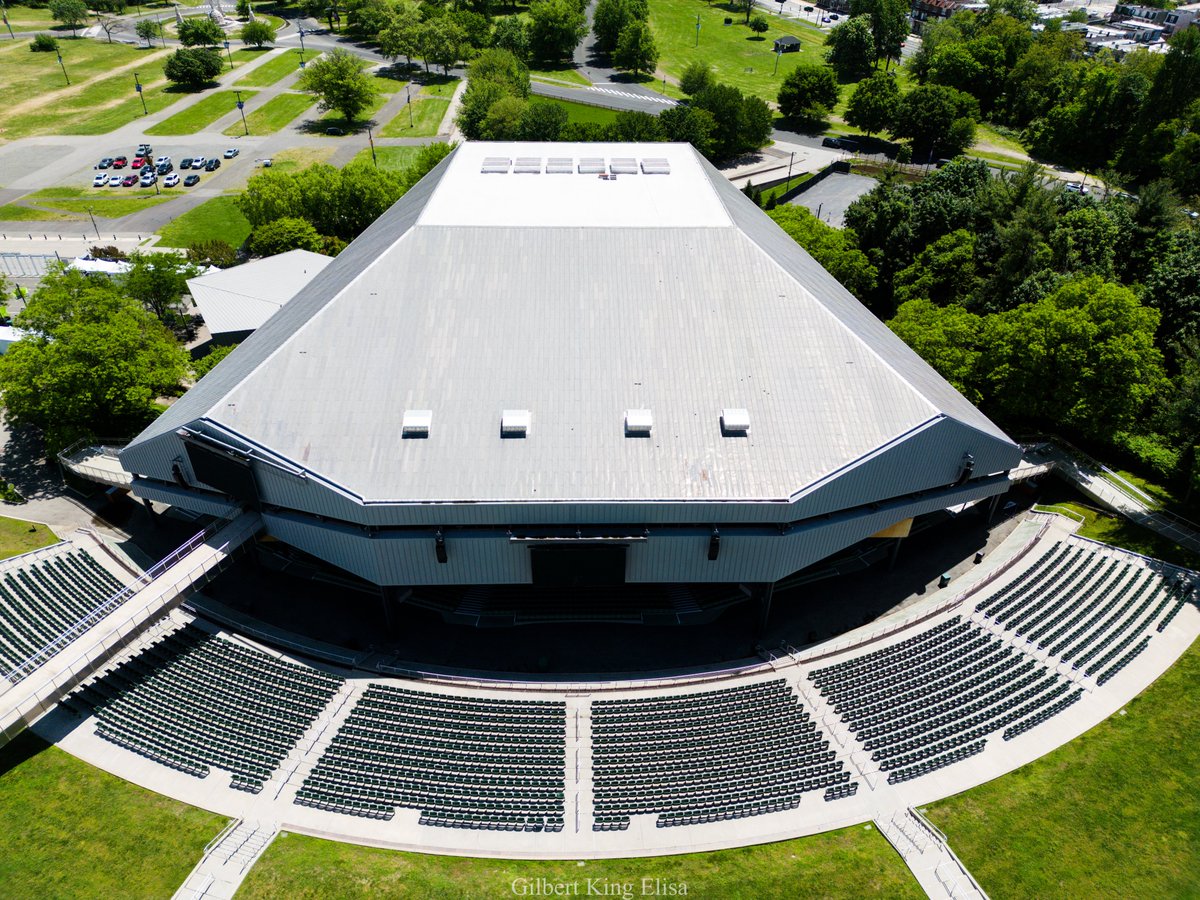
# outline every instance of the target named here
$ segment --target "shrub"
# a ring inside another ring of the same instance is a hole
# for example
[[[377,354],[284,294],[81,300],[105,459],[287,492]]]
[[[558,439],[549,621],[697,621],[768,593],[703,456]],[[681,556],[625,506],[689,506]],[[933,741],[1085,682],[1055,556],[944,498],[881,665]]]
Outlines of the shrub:
[[[38,33],[30,43],[30,48],[32,52],[56,52],[58,48],[58,42],[56,38],[49,34],[45,33]]]
[[[248,239],[248,247],[253,254],[260,256],[270,256],[296,249],[303,249],[319,253],[322,248],[322,238],[310,223],[303,219],[291,217],[283,217],[255,228]]]
[[[188,260],[197,264],[211,265],[221,268],[231,267],[237,263],[238,259],[236,249],[225,241],[218,239],[210,239],[192,243],[188,248],[187,253]]]
[[[713,84],[712,70],[707,64],[697,61],[691,63],[684,69],[680,78],[680,89],[689,96],[694,96]]]
[[[1169,481],[1176,475],[1179,464],[1179,452],[1168,445],[1167,440],[1158,434],[1133,434],[1125,432],[1117,432],[1113,437],[1114,444],[1130,458],[1136,468],[1152,474],[1155,479],[1161,481]]]

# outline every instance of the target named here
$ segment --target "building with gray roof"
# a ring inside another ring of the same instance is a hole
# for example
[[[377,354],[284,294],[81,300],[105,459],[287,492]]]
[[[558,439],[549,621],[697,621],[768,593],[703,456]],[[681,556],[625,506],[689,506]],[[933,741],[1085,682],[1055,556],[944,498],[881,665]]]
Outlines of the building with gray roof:
[[[770,584],[899,523],[1003,493],[1021,453],[1008,437],[894,335],[689,145],[464,143],[120,454],[137,495],[204,514],[254,506],[274,539],[383,586],[587,583],[683,583]]]

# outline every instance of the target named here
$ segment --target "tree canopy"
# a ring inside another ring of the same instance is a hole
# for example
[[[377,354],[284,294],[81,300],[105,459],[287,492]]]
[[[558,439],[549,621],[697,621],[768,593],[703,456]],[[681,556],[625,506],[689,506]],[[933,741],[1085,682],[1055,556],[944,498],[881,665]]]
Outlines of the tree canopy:
[[[335,110],[342,115],[347,122],[352,122],[374,99],[377,93],[374,84],[364,71],[366,64],[360,58],[341,48],[335,48],[302,70],[299,82],[301,89],[317,97],[322,110]]]
[[[588,31],[583,7],[575,0],[532,0],[529,7],[529,45],[532,58],[544,62],[556,62],[569,58]]]
[[[179,41],[186,47],[209,46],[217,46],[225,40],[225,34],[219,25],[206,15],[187,17],[178,27]]]
[[[613,55],[613,60],[617,68],[629,71],[636,75],[643,73],[653,74],[658,63],[658,50],[649,26],[644,21],[634,20],[625,25],[620,34],[617,47]]]
[[[826,118],[839,99],[839,89],[832,67],[801,62],[785,77],[778,93],[778,104],[780,112],[786,117],[808,124],[819,123]]]
[[[168,57],[164,66],[164,72],[168,80],[193,88],[199,88],[212,81],[222,72],[223,65],[219,55],[212,49],[205,47],[184,47],[177,50]]]

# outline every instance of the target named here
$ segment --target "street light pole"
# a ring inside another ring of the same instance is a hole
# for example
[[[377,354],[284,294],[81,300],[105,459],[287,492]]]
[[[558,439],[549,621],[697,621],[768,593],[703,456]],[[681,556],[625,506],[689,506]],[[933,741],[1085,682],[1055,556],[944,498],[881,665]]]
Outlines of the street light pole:
[[[305,66],[304,55],[305,51],[304,44],[304,29],[299,26],[300,50],[300,67],[302,70]]]
[[[701,26],[701,17],[698,13],[696,17],[695,34],[695,46],[698,47],[698,43]]]
[[[783,50],[777,49],[775,53],[776,57],[776,61],[773,73],[773,75],[777,74],[779,62],[782,51]]]
[[[237,107],[241,115],[246,137],[249,134],[248,127],[244,113],[244,103],[241,98],[240,91],[235,91],[237,98]]]
[[[90,205],[87,209],[97,236],[98,240],[101,239],[100,233],[96,222],[93,213],[93,209]]]
[[[224,46],[226,50],[230,65],[232,71],[234,65],[230,49],[230,41],[224,41]]]
[[[135,86],[135,90],[143,106],[144,115],[148,115],[148,111],[144,97],[143,88],[139,80],[138,73],[134,72]]]
[[[61,52],[56,50],[57,58],[64,75],[64,77],[68,86],[71,84],[69,77],[65,68],[65,64]]]
[[[406,105],[408,110],[410,121],[410,128],[414,127],[413,122],[413,118],[411,96],[410,85],[406,84]]]
[[[5,26],[6,26],[12,40],[16,40],[11,24],[7,17],[7,7],[4,0],[0,0],[0,15],[2,15]]]
[[[378,164],[375,150],[373,142],[373,137],[370,125],[367,126],[368,136],[371,149],[372,159],[376,168],[378,168]]]

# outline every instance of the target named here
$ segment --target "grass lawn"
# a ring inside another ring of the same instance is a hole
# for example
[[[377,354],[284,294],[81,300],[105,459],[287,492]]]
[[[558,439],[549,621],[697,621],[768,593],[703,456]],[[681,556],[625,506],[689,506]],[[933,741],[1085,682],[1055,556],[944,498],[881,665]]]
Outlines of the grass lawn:
[[[36,9],[8,4],[6,9],[7,19],[15,32],[43,29],[47,30],[64,27],[54,20],[48,9]],[[3,39],[8,39],[7,29],[2,29]],[[67,36],[71,31],[67,29]]]
[[[381,170],[402,171],[406,169],[411,165],[422,148],[418,146],[376,146],[376,153],[378,166]],[[370,148],[365,148],[351,162],[358,163],[371,163],[372,158]]]
[[[746,16],[722,4],[702,5],[690,0],[650,0],[650,23],[660,54],[659,69],[677,80],[688,63],[698,61],[712,65],[717,80],[773,102],[784,77],[799,63],[823,62],[824,36],[816,27],[792,20],[785,20],[756,8],[755,13],[764,14],[771,27],[763,40],[752,40],[755,36],[743,23]],[[797,36],[803,43],[799,52],[784,54],[778,58],[778,74],[773,74],[777,58],[772,49],[774,39],[786,34]],[[695,44],[697,15],[700,19],[699,46]],[[722,23],[725,17],[732,17],[734,24],[727,26]]]
[[[592,82],[581,73],[572,65],[563,65],[551,68],[530,69],[530,78],[536,80],[547,80],[551,82],[567,82],[583,86],[590,86]]]
[[[1062,507],[1072,512],[1077,519],[1081,515],[1085,520],[1078,532],[1081,536],[1130,550],[1154,558],[1195,569],[1200,569],[1200,558],[1163,537],[1126,519],[1098,510],[1069,489],[1049,482],[1044,487],[1045,505],[1052,507]]]
[[[1194,701],[1200,692],[1200,644],[1194,644],[1169,671],[1126,707],[1125,715],[1116,715],[1070,743],[1015,772],[927,808],[927,816],[946,833],[951,846],[992,897],[1164,898],[1197,896],[1200,876],[1200,708]]]
[[[274,133],[287,125],[316,102],[312,96],[290,93],[284,93],[273,98],[262,106],[246,115],[246,123],[252,135],[262,135]],[[244,134],[243,123],[240,119],[224,130],[224,134],[234,136]]]
[[[186,248],[195,242],[208,239],[221,239],[236,247],[243,243],[251,230],[249,222],[237,207],[234,196],[215,197],[184,213],[161,229],[159,244],[166,247]]]
[[[238,87],[266,87],[274,84],[298,69],[301,58],[299,49],[292,49],[271,58],[252,71],[238,79],[235,83]],[[306,57],[306,62],[315,58],[314,54],[308,53]]]
[[[402,90],[409,82],[402,79],[388,77],[372,74],[368,76],[371,80],[376,90],[383,95],[390,95]]]
[[[16,204],[5,204],[0,206],[0,221],[75,221],[77,217],[56,211],[29,207]]]
[[[563,107],[567,110],[569,122],[590,123],[608,125],[615,121],[619,111],[591,105],[548,98],[538,98],[540,102],[550,102]]]
[[[272,157],[272,171],[280,171],[287,172],[307,168],[314,164],[327,162],[336,149],[332,146],[324,147],[301,147],[284,150]]]
[[[589,878],[600,884],[633,882],[632,895],[642,896],[642,878],[658,878],[673,884],[686,883],[687,897],[733,899],[741,898],[850,897],[880,896],[899,898],[925,896],[897,854],[874,828],[858,826],[803,839],[719,852],[636,860],[554,861],[517,861],[446,857],[388,851],[333,842],[292,834],[280,835],[248,875],[238,894],[239,900],[275,898],[367,898],[383,896],[413,898],[512,898],[514,880],[544,878],[551,882],[578,883],[579,896],[587,896]]]
[[[83,215],[88,213],[89,206],[97,217],[118,218],[153,206],[171,199],[171,194],[156,195],[153,189],[123,188],[88,189],[65,187],[43,189],[27,196],[23,200],[55,209]]]
[[[435,96],[437,97],[452,98],[460,79],[430,74],[422,76],[420,81],[414,81],[414,87],[419,85],[421,97],[427,97]]]
[[[323,134],[326,127],[334,126],[342,128],[346,133],[352,133],[360,128],[374,116],[390,98],[387,94],[377,94],[367,107],[362,110],[353,122],[349,122],[336,110],[325,111],[318,119],[321,124],[319,128],[314,127],[317,133]]]
[[[0,879],[6,896],[27,898],[104,897],[170,897],[201,857],[205,844],[224,827],[226,819],[139,788],[92,767],[26,732],[0,750],[0,805],[5,826],[0,832]]]
[[[15,556],[57,543],[58,539],[47,526],[14,518],[0,517],[0,559]]]
[[[193,134],[202,130],[229,112],[236,110],[237,94],[230,89],[209,94],[194,104],[146,130],[147,135],[180,135]],[[244,101],[256,96],[256,92],[240,91]]]
[[[441,123],[450,104],[450,100],[434,97],[433,98],[413,100],[411,105],[412,127],[410,127],[410,109],[404,108],[379,131],[381,137],[408,137],[433,136],[437,134]]]

